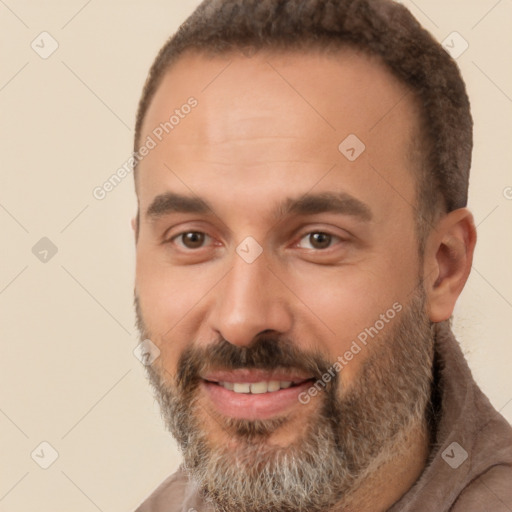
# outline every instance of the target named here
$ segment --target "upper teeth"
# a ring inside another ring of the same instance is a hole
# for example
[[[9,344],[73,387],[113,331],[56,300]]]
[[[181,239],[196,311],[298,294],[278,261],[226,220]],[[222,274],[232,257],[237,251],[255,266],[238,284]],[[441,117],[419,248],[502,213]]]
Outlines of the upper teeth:
[[[258,394],[277,391],[281,389],[285,389],[290,387],[293,383],[290,381],[261,381],[263,382],[251,383],[243,383],[221,382],[217,383],[226,389],[233,391],[237,393],[247,393]]]

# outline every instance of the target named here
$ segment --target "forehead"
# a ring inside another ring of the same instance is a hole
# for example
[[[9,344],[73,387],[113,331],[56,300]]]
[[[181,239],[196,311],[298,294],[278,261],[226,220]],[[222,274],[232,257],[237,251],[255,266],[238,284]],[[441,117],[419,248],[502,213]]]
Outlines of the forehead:
[[[353,185],[382,186],[382,176],[408,189],[402,192],[407,195],[412,193],[413,185],[409,148],[417,129],[418,115],[413,96],[405,86],[394,77],[378,59],[347,49],[328,54],[315,51],[305,53],[291,52],[261,52],[249,57],[235,53],[216,56],[188,53],[179,58],[165,74],[149,106],[141,130],[141,143],[169,124],[169,120],[173,113],[181,117],[176,125],[161,134],[161,139],[139,165],[139,194],[155,195],[164,182],[175,179],[169,175],[169,167],[187,172],[188,185],[204,189],[205,181],[235,188],[279,173],[286,180],[301,179],[309,174],[313,177],[335,165],[339,166],[349,188]],[[353,135],[365,145],[363,157],[352,163],[340,151],[340,143]],[[192,97],[198,104],[192,109],[179,110]]]

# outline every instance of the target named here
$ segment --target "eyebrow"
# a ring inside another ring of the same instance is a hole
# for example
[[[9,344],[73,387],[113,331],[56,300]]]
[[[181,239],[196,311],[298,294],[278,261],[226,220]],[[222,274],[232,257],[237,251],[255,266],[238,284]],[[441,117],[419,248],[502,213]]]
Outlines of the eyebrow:
[[[146,216],[155,220],[163,216],[173,213],[189,213],[204,214],[211,213],[212,209],[207,202],[197,197],[193,197],[175,193],[168,192],[163,194],[156,196],[146,212]]]
[[[322,213],[334,213],[352,216],[368,223],[373,217],[371,210],[365,203],[345,192],[334,193],[329,192],[314,194],[306,194],[298,198],[286,198],[272,213],[273,218],[278,219],[291,215],[312,215]],[[172,213],[212,214],[214,210],[208,202],[198,197],[189,196],[170,192],[156,196],[146,212],[146,216],[153,220]]]
[[[283,217],[287,215],[310,215],[322,213],[334,213],[352,216],[366,222],[372,221],[373,216],[371,210],[368,205],[347,193],[343,192],[336,193],[328,192],[314,194],[306,194],[297,199],[289,198],[284,201],[284,203],[277,208],[274,214],[276,218]]]

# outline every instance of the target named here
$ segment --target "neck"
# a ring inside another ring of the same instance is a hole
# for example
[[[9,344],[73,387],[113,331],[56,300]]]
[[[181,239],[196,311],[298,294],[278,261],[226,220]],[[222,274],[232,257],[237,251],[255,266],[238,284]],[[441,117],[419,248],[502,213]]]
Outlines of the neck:
[[[397,453],[394,457],[381,464],[362,481],[359,486],[336,507],[331,512],[385,512],[412,487],[423,471],[426,465],[429,453],[430,443],[430,433],[426,420],[420,425],[414,426],[404,433],[400,440],[388,449],[385,453]]]

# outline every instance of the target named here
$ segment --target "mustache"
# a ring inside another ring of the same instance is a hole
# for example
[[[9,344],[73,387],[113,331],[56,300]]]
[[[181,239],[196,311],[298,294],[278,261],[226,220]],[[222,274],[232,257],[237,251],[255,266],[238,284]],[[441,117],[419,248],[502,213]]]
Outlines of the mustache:
[[[291,340],[272,331],[259,333],[248,346],[240,347],[229,342],[221,336],[215,341],[206,346],[202,346],[192,343],[183,352],[178,361],[175,382],[176,388],[185,394],[190,394],[198,386],[202,375],[214,370],[259,369],[268,370],[283,369],[296,370],[310,375],[318,382],[333,364],[318,350],[307,350],[301,349]],[[138,295],[134,292],[134,303],[136,314],[136,325],[142,338],[152,338],[145,324]],[[157,383],[161,380],[156,370],[151,365],[145,368],[152,382]],[[327,388],[336,387],[339,376],[337,372],[333,379],[327,384]]]
[[[314,351],[307,351],[297,348],[296,344],[285,338],[272,335],[260,335],[249,346],[239,347],[222,338],[207,346],[201,347],[195,345],[185,349],[178,362],[177,368],[176,385],[183,390],[190,390],[196,387],[200,380],[202,375],[212,370],[261,369],[269,370],[282,369],[298,370],[310,375],[316,379],[320,379],[332,365],[321,353]]]

